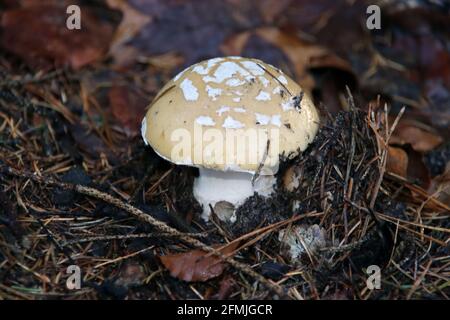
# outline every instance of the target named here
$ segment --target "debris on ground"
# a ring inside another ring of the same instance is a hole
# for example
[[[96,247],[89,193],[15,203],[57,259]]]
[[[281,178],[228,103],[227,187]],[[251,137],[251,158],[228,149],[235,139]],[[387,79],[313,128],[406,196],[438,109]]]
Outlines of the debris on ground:
[[[113,1],[10,1],[0,3],[0,299],[407,299],[449,299],[450,161],[450,7],[445,1],[334,1],[259,1],[194,1]],[[164,84],[184,68],[199,61],[225,55],[237,55],[260,59],[277,67],[308,89],[321,112],[321,127],[311,146],[293,159],[281,158],[280,173],[274,193],[268,198],[253,195],[234,212],[219,204],[216,216],[206,223],[201,217],[202,208],[193,195],[193,184],[199,169],[171,165],[141,140],[139,129],[146,108]],[[67,5],[79,4],[83,13],[82,30],[65,29]],[[370,30],[365,27],[367,5],[379,4],[383,17],[381,30]],[[383,275],[381,290],[366,289],[367,267],[377,264]],[[82,273],[81,290],[67,289],[68,267],[78,265]],[[235,223],[224,221],[230,214],[236,215]]]

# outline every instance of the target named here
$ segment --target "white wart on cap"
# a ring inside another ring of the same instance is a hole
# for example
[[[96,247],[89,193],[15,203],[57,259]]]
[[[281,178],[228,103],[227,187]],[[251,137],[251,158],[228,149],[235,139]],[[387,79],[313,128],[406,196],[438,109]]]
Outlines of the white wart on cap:
[[[317,111],[308,95],[291,79],[280,70],[259,60],[239,57],[223,57],[203,61],[187,68],[166,84],[159,92],[150,106],[142,125],[142,135],[146,144],[150,144],[160,156],[176,164],[200,167],[200,175],[194,183],[194,195],[203,206],[205,217],[209,214],[209,204],[213,207],[219,202],[226,201],[236,207],[255,192],[266,196],[271,193],[275,174],[278,168],[279,155],[294,156],[305,149],[315,136],[318,129],[319,119]],[[259,178],[253,179],[256,172]]]

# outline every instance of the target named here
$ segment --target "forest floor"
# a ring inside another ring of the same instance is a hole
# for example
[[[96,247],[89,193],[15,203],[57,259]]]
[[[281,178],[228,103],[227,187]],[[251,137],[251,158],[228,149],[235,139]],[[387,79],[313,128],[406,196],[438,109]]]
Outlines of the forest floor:
[[[450,31],[450,6],[418,1],[414,7],[407,6],[410,1],[381,1],[382,28],[368,31],[365,21],[368,3],[327,0],[313,1],[217,1],[142,1],[132,0],[80,1],[82,30],[66,29],[68,1],[33,1],[6,0],[0,8],[0,299],[433,299],[450,299]],[[200,209],[191,192],[197,169],[177,166],[162,159],[141,140],[140,125],[149,103],[163,85],[183,68],[206,58],[226,55],[254,57],[279,67],[312,94],[321,114],[321,128],[313,143],[295,159],[282,159],[276,191],[269,199],[253,196],[238,211],[234,225],[214,218],[208,223],[200,218]],[[297,259],[292,260],[279,234],[300,230],[305,237],[299,247],[308,249]],[[380,267],[380,288],[373,290],[367,284],[369,266]],[[71,289],[71,266],[77,266],[81,273],[81,288]],[[291,187],[293,175],[298,179],[297,187]]]

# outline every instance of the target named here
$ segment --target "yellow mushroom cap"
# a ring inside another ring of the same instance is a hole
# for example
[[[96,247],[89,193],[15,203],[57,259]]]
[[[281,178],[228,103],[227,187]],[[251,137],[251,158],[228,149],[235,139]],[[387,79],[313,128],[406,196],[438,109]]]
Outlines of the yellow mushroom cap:
[[[253,173],[267,167],[275,173],[278,167],[279,155],[293,156],[304,150],[314,138],[318,130],[319,118],[317,111],[310,98],[299,85],[280,70],[259,60],[240,57],[221,57],[200,62],[189,67],[177,75],[162,88],[150,106],[142,125],[142,135],[145,142],[151,145],[160,156],[174,163],[224,171],[241,171]]]

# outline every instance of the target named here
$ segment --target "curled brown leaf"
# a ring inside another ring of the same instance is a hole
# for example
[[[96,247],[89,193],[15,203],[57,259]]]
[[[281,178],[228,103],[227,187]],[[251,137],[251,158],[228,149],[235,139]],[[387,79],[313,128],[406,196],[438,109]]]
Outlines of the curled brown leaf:
[[[89,8],[83,8],[83,26],[81,30],[69,30],[66,26],[67,13],[65,7],[56,5],[39,5],[9,10],[3,13],[0,25],[2,29],[0,40],[2,47],[24,59],[27,64],[33,67],[48,69],[54,66],[70,65],[74,69],[78,69],[101,59],[107,51],[113,32],[113,26],[107,22],[103,22],[94,15]]]
[[[225,262],[220,258],[204,251],[197,249],[181,253],[164,255],[160,257],[162,263],[170,272],[173,277],[189,282],[194,282],[199,281],[203,282],[221,275],[225,268]],[[238,242],[236,242],[228,245],[219,251],[225,255],[230,255],[238,246]]]
[[[395,147],[389,146],[388,150],[388,154],[386,166],[387,170],[393,173],[403,177],[406,178],[407,176],[408,162],[408,155],[403,149]]]
[[[280,48],[290,60],[294,67],[296,78],[303,88],[310,90],[313,88],[314,82],[308,71],[310,68],[327,67],[333,67],[347,71],[351,71],[350,65],[344,60],[333,54],[324,47],[317,44],[305,41],[292,34],[284,32],[277,28],[271,27],[265,27],[257,29],[255,32],[258,36],[270,43]]]
[[[116,9],[121,11],[123,15],[122,20],[115,33],[110,47],[109,54],[115,58],[116,65],[123,66],[132,63],[138,54],[138,50],[135,48],[127,45],[127,43],[137,35],[145,25],[151,22],[151,16],[143,14],[130,5],[127,1],[121,0],[107,0],[107,3],[110,8]]]
[[[398,126],[390,140],[391,144],[400,144],[398,145],[410,144],[412,148],[416,151],[421,152],[425,152],[430,151],[442,143],[443,140],[442,137],[437,134],[422,127],[423,125],[415,123],[404,123],[400,122],[399,126]]]

